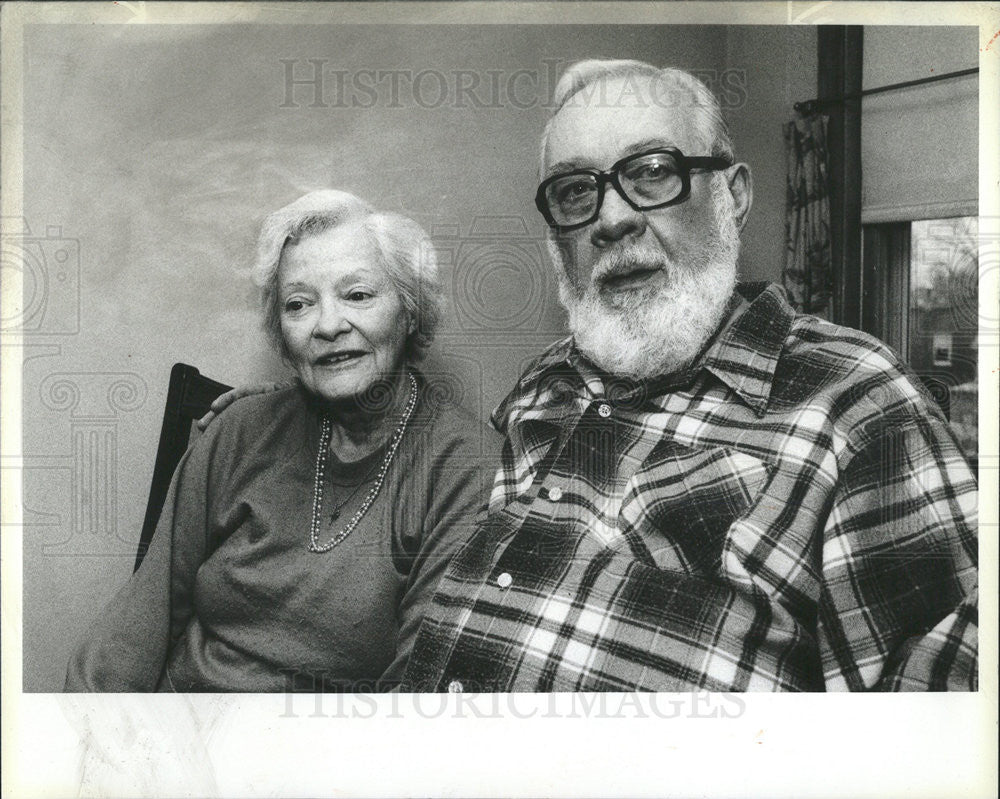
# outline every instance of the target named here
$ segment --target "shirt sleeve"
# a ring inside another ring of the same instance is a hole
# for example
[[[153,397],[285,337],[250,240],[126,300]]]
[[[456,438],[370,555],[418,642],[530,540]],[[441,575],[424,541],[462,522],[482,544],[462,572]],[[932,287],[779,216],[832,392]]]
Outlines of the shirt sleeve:
[[[176,640],[191,618],[194,578],[207,553],[209,468],[218,431],[209,429],[185,454],[176,469],[149,549],[140,567],[110,601],[84,635],[70,659],[64,690],[68,692],[149,692],[157,690],[171,643]]]
[[[975,690],[977,683],[977,490],[975,478],[945,424],[932,416],[882,423],[842,471],[824,533],[822,559],[823,586],[819,606],[819,640],[827,690]]]

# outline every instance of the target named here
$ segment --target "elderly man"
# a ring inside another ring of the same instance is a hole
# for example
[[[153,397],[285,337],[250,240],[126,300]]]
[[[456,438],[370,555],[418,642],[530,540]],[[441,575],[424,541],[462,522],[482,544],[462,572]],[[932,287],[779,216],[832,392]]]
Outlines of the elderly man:
[[[886,346],[862,333],[793,312],[778,288],[735,284],[739,236],[752,202],[750,169],[736,160],[715,98],[694,76],[635,62],[586,61],[571,67],[556,87],[554,114],[543,135],[543,178],[535,201],[550,227],[549,242],[572,335],[538,357],[494,414],[493,423],[506,437],[500,469],[478,530],[450,564],[423,624],[405,679],[410,689],[463,691],[660,690],[970,690],[976,688],[976,482],[935,403]]]
[[[868,335],[793,312],[779,288],[735,283],[739,236],[752,204],[750,169],[736,160],[717,102],[705,85],[685,72],[629,61],[585,61],[570,67],[555,89],[555,111],[543,135],[543,176],[535,201],[550,227],[549,243],[572,333],[536,359],[492,417],[506,440],[490,499],[474,535],[449,564],[422,625],[404,680],[409,690],[492,691],[630,690],[974,690],[977,686],[977,483],[934,401],[887,347]]]

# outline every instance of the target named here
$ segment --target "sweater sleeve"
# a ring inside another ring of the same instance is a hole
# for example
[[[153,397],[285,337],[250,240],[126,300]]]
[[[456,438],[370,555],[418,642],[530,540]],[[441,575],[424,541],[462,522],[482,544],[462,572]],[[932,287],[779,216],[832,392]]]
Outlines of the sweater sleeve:
[[[70,658],[64,690],[68,692],[150,692],[156,690],[162,675],[170,645],[180,635],[191,616],[194,579],[207,551],[210,469],[219,431],[208,430],[185,454],[175,471],[151,545],[140,567],[110,601],[83,636]]]
[[[478,513],[485,503],[496,465],[499,437],[491,430],[475,423],[468,423],[459,430],[444,431],[445,424],[436,425],[437,432],[422,439],[427,456],[416,458],[410,477],[412,497],[427,497],[424,507],[424,518],[415,525],[421,532],[420,539],[411,546],[410,568],[398,611],[399,630],[395,658],[379,680],[382,687],[391,688],[397,686],[401,680],[421,624],[439,582],[451,558],[473,534]]]

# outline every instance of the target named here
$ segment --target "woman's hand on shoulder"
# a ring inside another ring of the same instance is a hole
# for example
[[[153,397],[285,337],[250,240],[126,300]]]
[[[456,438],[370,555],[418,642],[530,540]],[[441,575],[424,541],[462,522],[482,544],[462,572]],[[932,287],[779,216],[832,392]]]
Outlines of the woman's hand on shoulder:
[[[198,430],[204,431],[223,410],[239,399],[250,396],[283,390],[295,386],[297,381],[293,379],[283,381],[267,382],[233,388],[217,397],[211,404],[210,411],[197,421]]]

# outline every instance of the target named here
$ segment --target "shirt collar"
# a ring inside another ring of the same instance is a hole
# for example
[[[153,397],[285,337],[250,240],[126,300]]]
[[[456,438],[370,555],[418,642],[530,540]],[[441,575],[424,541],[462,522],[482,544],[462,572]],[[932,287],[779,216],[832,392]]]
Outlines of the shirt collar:
[[[512,415],[523,416],[525,411],[533,409],[532,416],[552,416],[538,407],[548,381],[543,378],[551,377],[553,383],[560,376],[564,376],[572,384],[579,382],[579,374],[576,370],[573,357],[575,350],[571,335],[551,345],[527,367],[514,388],[501,402],[491,415],[491,423],[501,433],[506,434],[508,430],[508,423]],[[554,408],[562,403],[547,403]]]
[[[650,380],[646,388],[656,387],[655,393],[662,393],[691,383],[704,369],[729,387],[759,416],[765,413],[777,364],[795,313],[784,298],[783,290],[775,284],[759,283],[740,283],[729,307],[729,312],[719,331],[693,365],[681,374]],[[530,398],[537,398],[546,377],[561,375],[575,383],[581,391],[594,397],[602,396],[604,388],[600,374],[575,348],[573,338],[569,336],[553,344],[527,367],[515,388],[501,403],[491,416],[493,424],[501,433],[505,432],[510,412],[516,404],[523,408],[534,403]]]
[[[787,337],[796,314],[784,297],[783,291],[778,285],[763,283],[748,283],[738,286],[738,293],[749,302],[736,309],[733,316],[701,358],[699,368],[707,370],[733,390],[760,417],[766,412],[776,369]]]

